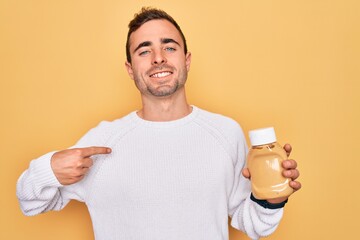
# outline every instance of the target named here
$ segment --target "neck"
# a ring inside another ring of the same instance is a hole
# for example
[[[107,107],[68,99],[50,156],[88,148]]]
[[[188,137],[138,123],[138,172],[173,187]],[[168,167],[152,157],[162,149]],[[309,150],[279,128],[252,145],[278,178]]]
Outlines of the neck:
[[[143,106],[142,109],[137,112],[138,116],[145,120],[152,121],[169,121],[176,120],[182,118],[191,113],[192,108],[187,102],[184,87],[171,96],[163,97],[159,98],[159,97],[148,96],[142,95],[142,102]]]

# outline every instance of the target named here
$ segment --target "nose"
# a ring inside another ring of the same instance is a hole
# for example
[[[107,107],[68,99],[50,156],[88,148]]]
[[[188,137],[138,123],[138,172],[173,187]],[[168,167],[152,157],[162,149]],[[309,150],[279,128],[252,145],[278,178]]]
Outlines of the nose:
[[[154,54],[152,63],[153,65],[157,65],[161,64],[166,63],[166,58],[163,53],[162,51],[158,51],[154,52]]]

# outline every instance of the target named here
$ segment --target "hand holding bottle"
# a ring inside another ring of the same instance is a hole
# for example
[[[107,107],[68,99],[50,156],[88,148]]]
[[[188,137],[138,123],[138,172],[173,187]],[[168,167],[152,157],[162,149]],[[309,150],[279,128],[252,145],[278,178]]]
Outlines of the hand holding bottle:
[[[295,180],[299,177],[299,172],[297,168],[297,162],[292,159],[287,159],[290,155],[292,148],[290,144],[286,144],[283,148],[277,143],[275,133],[273,128],[264,128],[266,129],[261,129],[250,131],[250,139],[252,147],[249,152],[247,159],[247,168],[244,168],[242,172],[243,176],[250,179],[252,176],[252,192],[256,199],[266,200],[271,203],[279,203],[284,201],[294,192],[301,188],[301,183]]]

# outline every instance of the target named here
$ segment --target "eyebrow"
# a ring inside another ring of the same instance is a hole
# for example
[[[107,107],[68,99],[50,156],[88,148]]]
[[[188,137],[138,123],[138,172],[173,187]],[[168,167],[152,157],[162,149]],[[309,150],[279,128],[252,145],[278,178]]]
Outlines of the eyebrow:
[[[161,41],[161,44],[174,43],[178,45],[179,46],[181,45],[178,42],[171,38],[163,38],[159,41]],[[145,41],[141,43],[135,48],[134,52],[133,50],[134,54],[137,50],[143,47],[147,47],[152,45],[152,42],[150,41]]]
[[[170,43],[174,43],[178,45],[179,46],[181,45],[176,41],[174,39],[168,38],[162,38],[161,41],[162,44]]]
[[[134,53],[139,49],[143,47],[151,46],[152,44],[152,42],[148,41],[146,41],[141,43],[135,48],[136,49],[132,52]]]

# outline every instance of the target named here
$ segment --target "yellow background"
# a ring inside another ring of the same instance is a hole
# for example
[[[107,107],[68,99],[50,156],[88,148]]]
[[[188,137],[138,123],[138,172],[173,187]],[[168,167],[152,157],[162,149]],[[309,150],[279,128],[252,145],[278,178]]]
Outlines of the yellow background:
[[[0,190],[0,239],[93,239],[91,222],[84,204],[73,201],[62,212],[53,212],[33,217],[24,217],[20,211],[15,194],[16,180],[27,167],[31,160],[49,151],[66,148],[72,145],[88,130],[103,120],[112,120],[140,107],[139,94],[124,69],[127,23],[142,6],[156,6],[164,9],[176,19],[185,33],[193,59],[187,86],[188,97],[191,103],[208,110],[228,115],[239,122],[246,133],[253,128],[274,126],[280,143],[290,142],[294,147],[292,157],[298,161],[303,189],[293,195],[285,209],[285,215],[276,233],[267,239],[358,239],[360,204],[359,192],[360,142],[360,6],[359,1],[304,0],[254,1],[225,0],[221,1],[127,1],[105,0],[97,1],[75,0],[0,0],[0,137]],[[230,239],[248,239],[242,233],[232,230]]]

